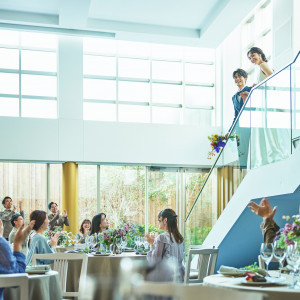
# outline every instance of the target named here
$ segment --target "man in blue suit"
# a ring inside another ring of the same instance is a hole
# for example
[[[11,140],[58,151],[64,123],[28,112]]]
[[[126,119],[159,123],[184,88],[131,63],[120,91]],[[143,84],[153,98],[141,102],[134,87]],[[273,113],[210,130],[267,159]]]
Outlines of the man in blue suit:
[[[246,86],[247,76],[247,72],[242,69],[238,69],[233,72],[233,78],[238,88],[238,92],[234,95],[233,94],[232,100],[234,107],[235,115],[232,124],[229,129],[227,134],[225,136],[226,140],[228,138],[230,130],[232,129],[233,125],[237,118],[247,98],[248,94],[243,92],[250,92],[251,87]],[[240,168],[247,168],[248,149],[249,145],[250,133],[250,128],[246,127],[240,128],[239,126],[239,122],[237,122],[235,127],[235,131],[239,136],[240,140],[238,148],[239,160]]]

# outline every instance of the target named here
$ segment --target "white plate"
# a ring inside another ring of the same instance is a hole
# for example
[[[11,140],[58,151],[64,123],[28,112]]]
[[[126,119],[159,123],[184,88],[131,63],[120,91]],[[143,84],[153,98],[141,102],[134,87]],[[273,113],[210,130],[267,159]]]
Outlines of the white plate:
[[[149,253],[147,252],[141,252],[138,254],[143,255],[147,255]]]
[[[280,284],[285,285],[286,277],[265,277],[267,281],[265,282],[250,282],[246,281],[246,277],[243,278],[239,279],[238,278],[240,284],[247,285],[266,285],[282,285]]]
[[[37,270],[31,269],[27,269],[26,268],[25,273],[32,274],[44,274],[48,272],[50,270]]]
[[[96,256],[110,256],[110,253],[105,253],[97,254],[95,253],[91,255]]]
[[[236,272],[223,272],[217,271],[217,273],[225,276],[244,276],[245,274],[245,272],[238,273]]]

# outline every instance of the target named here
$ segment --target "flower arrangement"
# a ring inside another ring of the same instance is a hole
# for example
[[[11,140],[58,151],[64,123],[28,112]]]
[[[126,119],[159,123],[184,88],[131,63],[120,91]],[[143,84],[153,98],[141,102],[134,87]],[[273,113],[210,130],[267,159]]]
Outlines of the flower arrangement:
[[[281,228],[277,233],[277,235],[274,241],[277,241],[277,245],[281,248],[285,248],[288,245],[292,245],[296,243],[294,242],[300,243],[300,215],[295,215],[291,217],[287,216],[283,216],[283,220],[284,219],[291,222],[287,222],[284,227],[285,228]]]
[[[64,246],[68,246],[74,244],[75,242],[75,237],[71,232],[62,230],[61,227],[58,227],[53,230],[48,230],[44,232],[44,235],[49,241],[54,235],[59,234],[58,245]]]
[[[126,241],[128,235],[131,230],[130,223],[128,223],[123,226],[123,227],[120,228],[110,229],[103,232],[103,241],[106,245],[115,244],[117,238],[121,238],[124,241]]]
[[[210,159],[216,154],[214,153],[219,153],[221,148],[223,148],[226,144],[226,140],[225,136],[220,135],[216,134],[211,134],[213,135],[207,137],[210,141],[211,151],[208,152],[208,159]],[[240,140],[238,135],[237,134],[233,134],[228,137],[228,139],[236,139],[237,143],[237,146],[239,146],[239,142]]]

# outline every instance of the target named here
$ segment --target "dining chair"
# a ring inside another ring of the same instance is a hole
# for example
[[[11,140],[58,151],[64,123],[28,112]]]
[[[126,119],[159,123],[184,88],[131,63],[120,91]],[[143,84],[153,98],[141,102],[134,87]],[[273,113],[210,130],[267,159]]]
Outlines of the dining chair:
[[[80,299],[80,293],[84,291],[86,279],[87,267],[88,258],[87,254],[67,253],[54,253],[50,254],[33,254],[32,264],[35,265],[37,260],[53,260],[54,262],[53,269],[59,273],[62,292],[63,297],[75,297]],[[78,291],[68,292],[66,290],[67,279],[68,269],[68,263],[71,261],[81,261],[81,269],[79,281],[79,287]]]
[[[186,269],[184,281],[185,284],[189,284],[202,283],[204,277],[214,274],[219,249],[215,248],[209,248],[202,245],[197,247],[194,246],[190,246],[188,257],[186,265]]]
[[[6,274],[4,275],[0,275],[0,288],[19,287],[20,289],[20,300],[28,300],[28,275],[26,274]]]

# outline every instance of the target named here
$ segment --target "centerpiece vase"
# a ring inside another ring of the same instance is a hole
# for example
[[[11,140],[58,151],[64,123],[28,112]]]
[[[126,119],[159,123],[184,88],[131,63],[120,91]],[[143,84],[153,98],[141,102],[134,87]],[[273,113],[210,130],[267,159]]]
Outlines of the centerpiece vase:
[[[118,246],[117,247],[116,243],[112,243],[111,245],[110,243],[110,250],[111,254],[115,255],[120,253]]]

